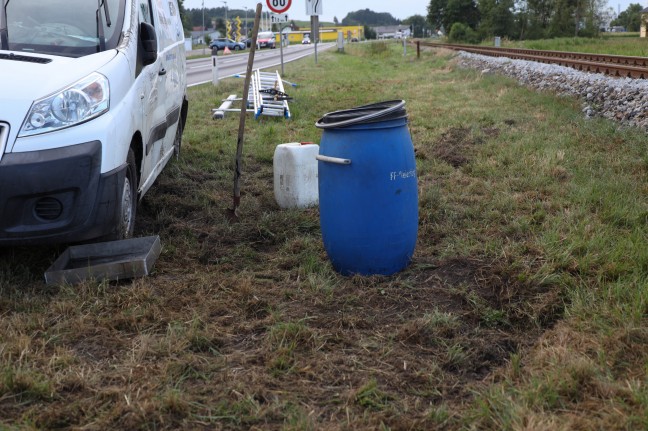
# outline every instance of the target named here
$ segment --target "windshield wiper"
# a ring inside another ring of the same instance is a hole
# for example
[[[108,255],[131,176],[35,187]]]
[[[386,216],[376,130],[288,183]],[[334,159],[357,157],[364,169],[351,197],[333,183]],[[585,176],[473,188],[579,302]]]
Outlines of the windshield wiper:
[[[0,49],[5,50],[9,50],[8,39],[8,26],[6,9],[8,5],[10,0],[5,1],[7,2],[3,2],[2,8],[0,10]]]
[[[96,12],[97,28],[97,37],[99,42],[98,47],[98,52],[102,52],[106,50],[105,40],[104,27],[103,20],[101,14],[101,9],[103,5],[104,12],[106,19],[106,26],[109,27],[111,26],[111,22],[110,17],[108,6],[106,0],[99,0],[98,7]]]

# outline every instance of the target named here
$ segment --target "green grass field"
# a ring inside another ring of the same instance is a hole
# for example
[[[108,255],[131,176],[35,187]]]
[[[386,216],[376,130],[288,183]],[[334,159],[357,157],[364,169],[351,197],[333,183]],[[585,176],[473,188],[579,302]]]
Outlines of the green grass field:
[[[300,85],[290,89],[292,120],[247,117],[239,221],[229,220],[239,115],[212,121],[211,110],[230,94],[242,94],[242,79],[190,88],[190,111],[180,159],[169,165],[139,207],[136,236],[159,234],[164,248],[151,277],[119,283],[92,281],[73,286],[45,286],[42,274],[65,247],[1,249],[0,257],[0,429],[104,429],[433,430],[549,430],[568,429],[635,430],[648,428],[648,203],[648,150],[645,133],[603,120],[584,120],[579,101],[530,91],[505,78],[455,68],[452,52],[423,49],[420,60],[397,44],[349,45],[344,53],[329,52],[286,65],[286,79]],[[318,209],[281,210],[274,201],[272,155],[277,144],[298,141],[319,142],[322,132],[313,124],[327,112],[390,99],[405,99],[416,156],[419,193],[419,236],[412,263],[396,276],[344,277],[334,272],[322,245]]]
[[[637,56],[644,57],[648,56],[648,38],[640,38],[638,33],[601,33],[600,37],[596,38],[562,38],[522,41],[504,41],[501,46],[546,50],[565,51],[591,53],[600,53],[631,56]]]

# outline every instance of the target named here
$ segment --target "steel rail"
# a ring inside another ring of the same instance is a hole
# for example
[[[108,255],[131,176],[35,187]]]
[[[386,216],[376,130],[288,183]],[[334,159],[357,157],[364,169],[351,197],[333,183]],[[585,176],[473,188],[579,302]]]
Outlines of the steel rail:
[[[527,49],[488,47],[427,42],[419,41],[422,46],[459,50],[484,55],[526,60],[552,64],[557,64],[586,72],[599,73],[617,77],[627,77],[637,79],[648,79],[648,58],[644,57],[624,56],[570,52],[537,50]]]

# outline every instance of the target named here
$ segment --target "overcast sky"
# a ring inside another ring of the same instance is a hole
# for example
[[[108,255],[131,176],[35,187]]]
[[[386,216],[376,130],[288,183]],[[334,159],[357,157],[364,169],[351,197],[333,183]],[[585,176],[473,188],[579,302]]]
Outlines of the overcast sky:
[[[321,0],[324,14],[320,16],[320,21],[332,21],[335,16],[340,21],[350,12],[367,9],[377,12],[387,12],[396,18],[401,20],[416,14],[426,16],[429,0]],[[306,12],[306,0],[292,0],[291,6],[287,12],[290,19],[303,20],[310,20]],[[255,9],[257,4],[261,3],[264,11],[268,11],[266,0],[259,1],[247,0],[226,0],[228,9],[243,9],[247,7],[251,10]],[[184,6],[188,9],[202,9],[203,0],[184,0]],[[225,7],[224,0],[204,0],[205,8]]]
[[[387,12],[396,18],[401,20],[416,14],[426,16],[429,0],[321,0],[324,14],[319,17],[321,21],[332,21],[335,16],[341,21],[348,13],[368,8],[375,12]],[[287,13],[290,19],[305,20],[310,19],[306,14],[306,0],[292,0],[292,4]],[[264,11],[268,11],[266,0],[226,0],[227,8],[238,9],[243,9],[247,7],[251,10],[255,9],[257,4],[261,3]],[[639,3],[644,7],[648,6],[648,0],[608,0],[608,4],[616,13],[619,9],[624,12],[630,3]],[[225,7],[225,0],[204,0],[204,4],[205,8]],[[186,9],[202,8],[203,0],[183,0]]]
[[[618,8],[622,12],[626,10],[630,4],[639,4],[644,8],[648,6],[648,0],[608,0],[609,7],[612,7],[615,12],[618,12]]]

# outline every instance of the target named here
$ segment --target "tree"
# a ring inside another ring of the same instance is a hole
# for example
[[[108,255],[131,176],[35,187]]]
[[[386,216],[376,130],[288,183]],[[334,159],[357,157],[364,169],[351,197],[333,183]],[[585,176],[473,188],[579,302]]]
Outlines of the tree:
[[[226,33],[226,26],[224,18],[216,18],[214,19],[215,23],[214,27],[220,34],[222,38]]]
[[[549,37],[567,37],[576,35],[576,31],[575,18],[577,13],[576,0],[556,0],[553,5],[553,14],[550,21],[549,30]]]
[[[462,23],[457,22],[452,25],[448,38],[452,42],[457,42],[472,43],[474,44],[479,42],[479,37],[477,33],[470,27]]]
[[[444,24],[446,28],[450,28],[452,24],[458,22],[463,23],[474,29],[478,26],[479,20],[479,12],[475,0],[448,0],[447,7],[447,20]]]
[[[514,38],[517,34],[515,23],[515,17],[513,13],[514,4],[514,0],[479,0],[479,10],[481,19],[478,26],[479,34],[483,39],[495,36]]]
[[[584,5],[581,23],[580,21],[578,36],[593,37],[598,35],[605,21],[607,1],[605,0],[582,0]]]
[[[357,25],[380,26],[394,25],[399,24],[398,20],[388,13],[379,13],[371,11],[372,10],[366,9],[348,13],[346,17],[342,21],[342,25]]]
[[[447,0],[431,0],[427,8],[428,12],[427,19],[429,24],[436,30],[440,29],[443,25],[445,11],[447,4]]]
[[[479,22],[479,12],[476,4],[474,0],[431,0],[428,6],[428,22],[436,29],[445,28],[447,30],[451,28],[454,23],[461,23],[475,29]]]
[[[611,26],[623,26],[627,31],[636,32],[640,31],[641,21],[641,12],[644,8],[639,4],[635,3],[631,3],[625,11],[621,12],[617,18],[611,22]]]
[[[184,32],[186,37],[186,35],[190,34],[191,28],[192,28],[191,23],[191,18],[189,14],[187,12],[184,7],[183,0],[178,0],[178,5],[179,13],[183,27]]]
[[[364,27],[364,35],[366,39],[371,40],[376,39],[377,37],[377,35],[375,31],[370,27],[366,25]]]
[[[605,15],[606,0],[518,0],[517,12],[515,16],[516,26],[519,30],[519,38],[530,39],[579,36],[586,37],[592,37],[597,36]]]
[[[334,16],[333,21],[336,26],[340,24],[339,23],[337,16]]]
[[[413,32],[413,36],[418,38],[425,37],[425,30],[429,28],[426,18],[421,15],[413,15],[413,16],[406,18],[403,23],[412,27]]]
[[[520,23],[520,26],[525,33],[527,39],[536,39],[548,37],[548,28],[552,16],[553,6],[553,0],[527,0],[526,3],[524,21]]]
[[[610,27],[609,26],[616,18],[616,14],[613,7],[607,7],[602,10],[599,17],[601,21],[600,24],[600,30],[602,31],[606,31],[606,27]]]

